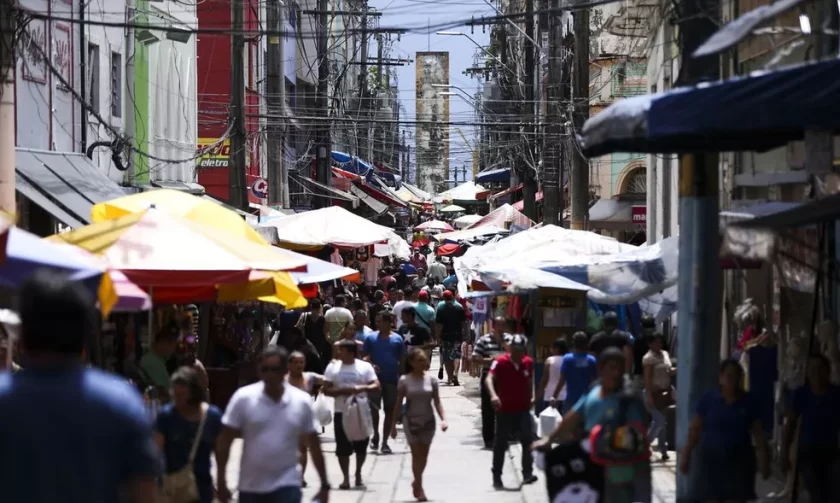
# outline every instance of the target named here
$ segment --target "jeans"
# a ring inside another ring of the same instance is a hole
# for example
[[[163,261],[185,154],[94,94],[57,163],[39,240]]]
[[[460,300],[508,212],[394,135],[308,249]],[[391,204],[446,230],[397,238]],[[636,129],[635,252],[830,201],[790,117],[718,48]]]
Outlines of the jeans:
[[[649,407],[648,410],[651,416],[651,423],[648,432],[648,439],[653,440],[655,437],[658,441],[658,446],[660,453],[664,455],[667,454],[667,440],[666,417],[663,411],[658,410],[654,407]]]
[[[300,487],[281,487],[269,493],[254,493],[240,492],[238,501],[241,503],[301,503],[302,499],[302,492]]]
[[[838,462],[840,458],[837,446],[827,441],[826,445],[816,445],[802,446],[799,457],[804,485],[810,496],[810,501],[824,503],[835,503],[840,501],[840,486],[837,482],[838,478]]]
[[[489,369],[482,369],[480,381],[481,403],[481,414],[482,436],[485,446],[489,447],[493,445],[495,426],[495,411],[491,403],[490,397],[485,384],[486,377],[489,373]]]
[[[496,414],[496,423],[495,436],[493,444],[493,453],[492,472],[495,477],[501,477],[504,460],[508,450],[508,442],[512,432],[517,431],[522,450],[522,465],[523,475],[527,477],[533,474],[533,459],[530,446],[534,440],[533,423],[530,411],[507,413],[501,412]]]

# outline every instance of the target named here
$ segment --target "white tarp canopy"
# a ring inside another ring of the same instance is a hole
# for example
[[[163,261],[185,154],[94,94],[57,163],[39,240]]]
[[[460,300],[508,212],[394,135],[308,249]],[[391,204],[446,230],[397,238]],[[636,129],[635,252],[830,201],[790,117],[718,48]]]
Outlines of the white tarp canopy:
[[[477,201],[479,193],[487,192],[487,189],[470,181],[469,181],[439,194],[443,201]]]
[[[453,220],[453,223],[455,227],[460,229],[468,227],[483,219],[485,216],[474,214],[470,214],[468,215],[464,215]]]
[[[270,243],[281,245],[285,243],[303,246],[325,246],[358,247],[401,240],[390,228],[373,223],[338,206],[330,207],[284,216],[273,217],[259,224],[257,230],[265,237],[271,237]],[[402,246],[397,242],[396,247]]]
[[[474,228],[489,225],[494,225],[498,227],[508,228],[509,225],[515,225],[522,228],[530,228],[535,223],[511,205],[506,203],[490,212],[479,220],[472,224],[470,228]]]
[[[510,233],[507,229],[493,225],[486,225],[488,226],[477,227],[473,227],[466,229],[438,234],[431,237],[442,243],[447,242],[458,243],[462,241],[469,241],[478,237],[487,236],[498,234],[506,234]]]

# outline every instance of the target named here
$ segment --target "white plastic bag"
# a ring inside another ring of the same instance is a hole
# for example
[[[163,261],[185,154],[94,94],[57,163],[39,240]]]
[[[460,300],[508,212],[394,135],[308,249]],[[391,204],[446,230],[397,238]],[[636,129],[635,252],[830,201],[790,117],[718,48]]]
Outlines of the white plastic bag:
[[[321,427],[325,427],[331,423],[333,418],[333,414],[328,399],[322,394],[319,393],[313,404],[313,415],[315,419]]]
[[[368,401],[364,398],[353,396],[346,399],[346,405],[344,413],[342,415],[342,426],[346,436],[350,442],[355,442],[365,440],[371,437],[373,432],[373,426],[370,408]]]
[[[539,436],[544,437],[550,434],[555,428],[558,423],[562,418],[558,411],[553,407],[548,407],[539,414]]]

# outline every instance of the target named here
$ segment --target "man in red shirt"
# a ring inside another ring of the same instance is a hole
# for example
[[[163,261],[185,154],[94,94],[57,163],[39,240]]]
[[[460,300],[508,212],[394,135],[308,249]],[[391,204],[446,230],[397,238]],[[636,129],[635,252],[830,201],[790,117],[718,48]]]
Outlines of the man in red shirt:
[[[492,471],[494,489],[504,489],[501,476],[508,445],[512,432],[517,431],[522,450],[523,483],[528,484],[535,482],[537,478],[533,473],[533,460],[529,445],[534,440],[533,425],[530,411],[533,406],[533,360],[525,354],[527,349],[527,340],[523,335],[515,334],[507,339],[508,353],[497,357],[491,365],[486,381],[487,390],[496,413],[496,428],[493,445],[493,458]]]

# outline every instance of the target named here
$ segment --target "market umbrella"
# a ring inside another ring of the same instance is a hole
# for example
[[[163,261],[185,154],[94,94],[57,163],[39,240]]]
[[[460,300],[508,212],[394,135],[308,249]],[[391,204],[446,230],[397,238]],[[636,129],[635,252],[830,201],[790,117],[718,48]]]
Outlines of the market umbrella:
[[[462,212],[466,211],[466,209],[460,206],[453,204],[447,206],[437,211],[440,213],[455,213]]]
[[[94,262],[81,256],[67,253],[64,248],[43,240],[35,235],[16,227],[12,227],[7,234],[7,245],[5,249],[6,260],[0,267],[0,285],[11,288],[17,288],[37,270],[45,269],[59,273],[67,274],[71,280],[82,281],[93,294],[97,292],[104,270],[103,264]]]
[[[91,221],[95,223],[114,219],[135,213],[144,212],[153,206],[161,212],[196,222],[225,231],[252,242],[263,245],[268,244],[241,216],[234,212],[213,201],[175,190],[160,189],[129,195],[94,205],[91,211]]]
[[[450,232],[455,230],[453,227],[445,222],[438,220],[430,220],[419,225],[415,227],[415,230],[432,231]]]
[[[271,217],[259,225],[258,229],[272,237],[272,243],[286,248],[297,247],[305,248],[322,247],[327,245],[351,248],[372,245],[378,243],[387,243],[393,239],[394,234],[391,228],[379,225],[337,206],[330,207],[279,217]]]
[[[453,222],[454,226],[460,228],[464,228],[474,224],[479,221],[483,219],[483,215],[473,214],[464,215],[455,219]]]

